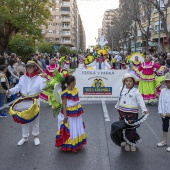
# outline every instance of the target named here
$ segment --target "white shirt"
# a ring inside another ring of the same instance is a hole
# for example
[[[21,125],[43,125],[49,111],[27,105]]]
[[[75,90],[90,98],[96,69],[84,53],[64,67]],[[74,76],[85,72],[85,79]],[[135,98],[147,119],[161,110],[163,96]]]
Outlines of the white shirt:
[[[106,61],[105,61],[101,63],[101,70],[110,70],[111,68],[110,64]],[[99,63],[95,61],[86,66],[89,67],[93,67],[94,70],[99,69]]]
[[[170,89],[165,88],[163,89],[162,89],[160,94],[158,106],[158,114],[162,114],[165,115],[170,113]]]
[[[122,59],[122,57],[118,55],[117,55],[113,58],[115,58],[116,62],[120,62]]]
[[[31,78],[25,75],[23,75],[20,79],[18,84],[14,87],[10,89],[10,93],[12,94],[16,94],[16,93],[20,92],[25,96],[31,96],[36,94],[39,95],[40,91],[41,93],[44,88],[45,88],[46,84],[46,79],[41,77],[42,76],[35,76]],[[38,104],[40,103],[39,100],[37,100]]]
[[[140,107],[142,111],[142,112],[147,111],[147,109],[142,96],[139,91],[139,90],[133,87],[129,92],[129,89],[125,87],[124,88],[121,94],[120,99],[116,105],[115,108],[124,112],[137,113],[140,111],[138,109],[140,105]]]

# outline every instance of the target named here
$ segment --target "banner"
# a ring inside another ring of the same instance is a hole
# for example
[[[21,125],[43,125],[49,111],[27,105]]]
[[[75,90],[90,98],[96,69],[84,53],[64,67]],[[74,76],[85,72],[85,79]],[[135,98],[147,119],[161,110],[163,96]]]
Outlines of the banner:
[[[81,68],[77,69],[76,70],[73,74],[76,78],[76,87],[78,87],[80,100],[118,100],[120,93],[120,89],[123,85],[122,84],[122,79],[123,75],[128,71],[126,70],[90,70],[80,69]]]

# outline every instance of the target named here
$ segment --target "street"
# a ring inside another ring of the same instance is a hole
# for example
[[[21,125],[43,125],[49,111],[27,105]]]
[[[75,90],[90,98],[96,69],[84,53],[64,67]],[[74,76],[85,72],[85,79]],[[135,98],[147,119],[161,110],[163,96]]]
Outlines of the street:
[[[21,125],[14,122],[11,116],[8,116],[8,118],[0,119],[0,141],[1,145],[0,150],[0,170],[72,170],[135,170],[133,169],[142,170],[169,170],[170,164],[170,153],[166,152],[166,147],[159,148],[155,145],[162,140],[162,134],[161,119],[157,113],[157,105],[148,107],[150,111],[150,115],[146,121],[141,126],[138,131],[143,141],[137,145],[137,152],[125,152],[124,149],[117,146],[111,141],[110,135],[111,123],[118,120],[118,112],[114,109],[115,103],[106,102],[106,106],[107,107],[103,107],[101,102],[91,102],[83,104],[84,111],[83,118],[86,126],[87,140],[87,145],[77,153],[68,152],[64,152],[54,146],[55,144],[55,136],[57,129],[57,118],[53,118],[52,109],[47,104],[41,104],[40,127],[40,138],[41,144],[38,146],[34,146],[33,137],[30,130],[30,134],[29,141],[22,146],[17,146],[17,142],[21,139]],[[103,113],[103,108],[105,113]],[[168,140],[170,146],[170,140],[169,141]],[[167,138],[170,139],[170,136]],[[103,106],[105,106],[104,102]]]

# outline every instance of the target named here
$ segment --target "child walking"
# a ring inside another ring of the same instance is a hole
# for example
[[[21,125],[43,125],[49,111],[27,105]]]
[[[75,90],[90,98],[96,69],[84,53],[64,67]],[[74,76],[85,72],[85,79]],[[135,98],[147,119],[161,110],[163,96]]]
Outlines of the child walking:
[[[139,90],[134,87],[135,83],[135,79],[132,74],[128,73],[125,73],[122,80],[123,84],[123,86],[120,93],[120,97],[116,107],[118,110],[120,118],[118,119],[122,120],[126,119],[128,121],[133,120],[131,121],[138,120],[139,110],[138,104],[139,105],[143,113],[144,114],[148,114],[148,111],[146,107],[143,99],[139,91]],[[140,138],[136,131],[136,129],[130,129],[126,131],[126,136],[128,136],[128,139],[126,139],[126,143],[125,148],[126,151],[136,151],[136,149],[135,145]]]
[[[167,135],[169,126],[170,114],[170,74],[169,72],[166,76],[166,78],[164,82],[166,86],[166,88],[163,88],[161,91],[161,93],[159,99],[158,108],[158,112],[160,115],[162,119],[163,134],[163,138],[162,142],[158,143],[157,145],[158,147],[162,147],[167,145]],[[169,152],[170,152],[170,148],[169,146],[166,150]]]
[[[62,92],[61,96],[62,102],[62,107],[60,112],[58,116],[58,131],[56,135],[56,142],[55,146],[61,148],[61,150],[65,151],[69,151],[76,152],[86,144],[86,137],[84,123],[81,115],[83,112],[83,110],[80,104],[77,87],[75,89],[76,81],[75,76],[69,75],[61,82],[62,86]]]

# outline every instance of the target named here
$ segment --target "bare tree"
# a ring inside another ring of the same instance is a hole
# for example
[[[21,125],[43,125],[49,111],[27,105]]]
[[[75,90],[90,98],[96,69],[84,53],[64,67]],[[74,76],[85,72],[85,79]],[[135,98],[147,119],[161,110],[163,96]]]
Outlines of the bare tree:
[[[137,40],[137,26],[140,30],[142,35],[142,40],[145,41],[145,52],[149,51],[148,50],[148,43],[151,36],[151,32],[150,28],[151,24],[151,20],[153,5],[150,3],[144,3],[143,0],[125,0],[125,7],[126,15],[130,18],[136,23],[134,24],[133,24],[132,28],[134,31],[134,35]]]
[[[164,31],[166,35],[168,43],[168,49],[170,53],[170,26],[168,22],[168,18],[169,20],[168,15],[169,15],[168,13],[168,9],[170,6],[170,0],[161,0],[163,1],[155,0],[142,0],[143,2],[143,3],[151,5],[153,5],[155,9],[157,9],[158,12],[160,16],[162,24],[162,26],[164,29]]]

